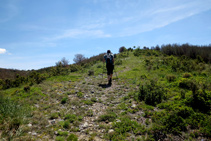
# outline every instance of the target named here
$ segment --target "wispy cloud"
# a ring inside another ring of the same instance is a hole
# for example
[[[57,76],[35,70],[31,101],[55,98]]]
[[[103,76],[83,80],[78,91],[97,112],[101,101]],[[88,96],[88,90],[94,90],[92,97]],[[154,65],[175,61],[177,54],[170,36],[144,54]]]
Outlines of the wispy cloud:
[[[7,52],[6,49],[0,48],[0,54],[5,54]]]
[[[189,17],[200,13],[211,9],[211,0],[206,0],[206,2],[205,3],[197,0],[195,1],[190,1],[186,2],[178,1],[178,3],[174,3],[168,2],[165,1],[166,5],[164,5],[164,1],[160,3],[156,1],[154,1],[151,7],[142,11],[140,10],[135,10],[137,11],[135,12],[140,14],[136,16],[137,15],[132,16],[129,22],[123,28],[120,32],[115,35],[118,36],[129,36],[145,32],[154,30],[168,25],[181,20],[185,19]],[[124,23],[125,22],[121,23],[124,24]]]
[[[82,29],[71,29],[64,31],[64,32],[49,38],[49,37],[45,39],[50,40],[58,40],[72,38],[88,38],[86,37],[93,38],[104,38],[111,37],[111,35],[109,34],[104,33],[102,30],[98,30]]]

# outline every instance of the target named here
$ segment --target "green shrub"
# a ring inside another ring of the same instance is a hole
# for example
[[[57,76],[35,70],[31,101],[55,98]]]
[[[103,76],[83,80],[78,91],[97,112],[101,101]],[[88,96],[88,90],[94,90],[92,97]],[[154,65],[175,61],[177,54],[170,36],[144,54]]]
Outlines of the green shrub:
[[[97,101],[96,97],[92,97],[91,100],[93,102],[97,102]]]
[[[194,113],[193,109],[191,107],[183,106],[171,106],[174,108],[172,110],[174,111],[176,115],[182,117],[184,119],[188,118],[190,116]]]
[[[167,132],[175,134],[181,134],[181,131],[185,131],[188,129],[186,128],[187,124],[186,125],[185,121],[182,117],[177,115],[178,114],[172,113],[174,114],[169,114],[171,115],[167,116],[164,122],[165,127]]]
[[[25,86],[24,89],[25,92],[29,92],[30,90],[30,86]]]
[[[203,123],[206,118],[204,114],[200,113],[193,113],[193,115],[192,113],[188,119],[187,120],[188,125],[189,124],[192,129],[199,129],[200,128],[202,123]]]
[[[123,52],[119,54],[118,57],[119,58],[125,58],[129,56],[128,52]]]
[[[58,136],[54,139],[57,141],[65,141],[65,137],[61,136]]]
[[[185,99],[185,90],[181,90],[180,94],[180,98],[183,99]]]
[[[211,116],[210,116],[203,121],[205,122],[202,122],[202,128],[200,128],[200,132],[205,136],[210,138],[211,136]]]
[[[51,113],[50,118],[51,119],[57,119],[59,117],[59,113],[57,112],[53,113]]]
[[[63,99],[62,97],[61,104],[65,104],[67,102],[68,98],[66,97],[64,97]]]
[[[86,114],[87,116],[92,117],[94,115],[92,110],[88,110]]]
[[[145,101],[145,103],[150,105],[154,106],[162,102],[162,100],[166,99],[166,96],[164,88],[157,84],[155,81],[151,80],[148,84],[142,84],[139,89],[138,98],[141,101]]]
[[[117,134],[117,136],[120,135],[124,135],[128,132],[132,132],[133,133],[136,135],[140,135],[146,132],[146,130],[144,126],[135,121],[129,120],[131,119],[124,117],[126,118],[120,118],[120,122],[115,122],[112,124],[112,128],[114,129]]]
[[[198,89],[196,85],[193,85],[192,90],[192,97],[188,98],[187,99],[186,104],[189,105],[195,109],[200,110],[198,111],[204,112],[206,113],[210,111],[211,107],[211,91],[201,90],[203,89]]]
[[[187,89],[191,89],[191,87],[195,84],[194,80],[185,78],[181,78],[183,79],[179,80],[179,87],[182,88]]]
[[[142,79],[146,79],[148,77],[144,74],[139,77]]]
[[[150,131],[149,129],[149,135],[152,135],[152,139],[153,141],[156,140],[156,141],[161,140],[165,140],[166,136],[167,138],[166,134],[165,127],[157,124],[152,124],[152,127]]]
[[[144,112],[144,117],[146,118],[150,118],[148,117],[152,116],[152,112],[147,110]]]
[[[21,125],[25,123],[28,120],[26,120],[31,114],[31,110],[29,107],[12,100],[10,98],[4,97],[4,96],[0,94],[0,123],[1,137],[3,137],[7,140],[12,140],[14,136],[15,137],[18,136],[18,131]]]
[[[77,121],[77,116],[74,114],[67,114],[64,119],[70,121],[68,122],[73,123],[76,119]]]
[[[170,74],[166,76],[166,78],[168,81],[169,82],[174,82],[176,80],[176,76],[172,74]]]
[[[100,68],[104,67],[100,64],[96,66],[98,67],[96,68]]]
[[[146,56],[151,56],[152,55],[150,51],[147,51]]]
[[[138,48],[136,49],[135,49],[133,54],[135,55],[133,56],[137,56],[137,57],[141,55],[143,52],[144,51],[139,48]]]
[[[114,112],[110,112],[104,115],[101,115],[98,120],[99,121],[107,121],[111,122],[115,120],[117,117],[117,116]]]
[[[83,100],[83,103],[87,105],[93,105],[91,104],[95,103],[90,100]]]
[[[67,139],[67,141],[77,141],[78,139],[78,137],[74,134],[70,134]]]
[[[193,76],[189,73],[184,73],[183,76],[183,78],[189,78]]]
[[[116,61],[115,59],[115,65],[122,65],[123,61],[121,59],[117,59]]]
[[[88,73],[89,76],[94,75],[94,70],[89,70]]]
[[[58,135],[61,136],[68,136],[68,132],[67,131],[63,132],[64,131],[58,131]]]
[[[152,61],[150,59],[146,59],[144,60],[145,62],[146,67],[147,66],[151,66],[152,65]]]
[[[78,92],[77,95],[79,98],[82,98],[84,94],[82,92]]]
[[[75,72],[81,70],[82,69],[81,66],[74,64],[75,65],[70,65],[70,70],[71,72]]]
[[[70,122],[68,121],[64,121],[63,128],[69,129],[70,125]]]

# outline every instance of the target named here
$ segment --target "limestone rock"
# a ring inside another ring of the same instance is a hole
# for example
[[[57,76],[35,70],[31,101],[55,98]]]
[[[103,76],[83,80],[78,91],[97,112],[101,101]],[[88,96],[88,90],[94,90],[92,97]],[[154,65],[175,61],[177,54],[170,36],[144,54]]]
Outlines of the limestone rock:
[[[136,104],[132,104],[131,108],[136,108]]]
[[[33,135],[31,136],[37,136],[37,133],[35,132],[30,133]]]
[[[107,132],[110,133],[115,132],[113,131],[115,130],[111,129]]]

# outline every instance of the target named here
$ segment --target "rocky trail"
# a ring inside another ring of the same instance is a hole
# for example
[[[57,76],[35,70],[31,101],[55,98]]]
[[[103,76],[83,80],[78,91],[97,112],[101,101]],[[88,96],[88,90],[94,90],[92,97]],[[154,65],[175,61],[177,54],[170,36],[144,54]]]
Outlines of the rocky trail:
[[[28,125],[30,129],[29,133],[37,139],[47,139],[51,138],[53,140],[62,132],[68,132],[68,134],[72,133],[78,136],[78,140],[105,140],[104,136],[115,131],[112,128],[112,122],[106,119],[107,114],[113,112],[117,115],[124,111],[117,107],[123,102],[123,97],[127,96],[130,89],[128,86],[121,82],[117,79],[113,80],[112,86],[106,86],[107,78],[102,79],[102,75],[98,76],[91,76],[85,77],[76,82],[72,82],[71,80],[63,82],[51,83],[46,84],[46,89],[42,90],[48,97],[35,104],[35,106],[37,109],[34,113],[33,119],[34,119],[33,123],[29,123]],[[70,124],[71,125],[67,124],[68,128],[64,126],[64,122],[68,119],[67,115],[75,115],[75,117],[72,117]],[[131,107],[135,107],[135,104],[131,104]],[[62,102],[65,97],[67,101]],[[114,120],[118,122],[118,117]],[[49,133],[43,133],[47,131]]]

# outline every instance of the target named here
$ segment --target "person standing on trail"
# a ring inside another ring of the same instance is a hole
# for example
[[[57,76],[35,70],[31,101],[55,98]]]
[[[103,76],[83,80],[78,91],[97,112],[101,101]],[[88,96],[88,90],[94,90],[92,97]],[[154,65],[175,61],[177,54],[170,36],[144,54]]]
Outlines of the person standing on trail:
[[[107,49],[107,54],[104,55],[104,63],[106,60],[106,64],[108,79],[108,85],[112,85],[112,78],[114,67],[114,56],[109,49],[108,51]]]

